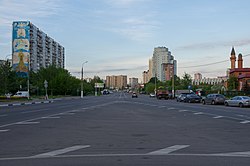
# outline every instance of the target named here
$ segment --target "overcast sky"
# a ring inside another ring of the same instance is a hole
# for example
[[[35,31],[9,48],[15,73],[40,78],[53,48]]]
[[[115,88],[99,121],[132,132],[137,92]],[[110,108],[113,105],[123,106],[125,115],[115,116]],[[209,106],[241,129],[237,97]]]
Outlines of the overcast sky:
[[[65,47],[66,67],[73,75],[80,77],[82,62],[89,61],[84,65],[85,77],[91,77],[98,74],[102,79],[107,75],[112,75],[123,74],[129,77],[141,77],[143,71],[148,69],[148,60],[153,54],[154,47],[163,46],[168,47],[177,61],[178,69],[178,76],[182,76],[184,72],[191,74],[192,78],[195,72],[199,72],[206,77],[213,77],[225,75],[226,70],[230,65],[229,58],[232,46],[234,46],[237,54],[242,53],[245,67],[250,67],[250,56],[244,56],[250,54],[250,23],[249,19],[250,15],[250,0],[147,0],[21,0],[0,0],[0,59],[5,59],[11,52],[12,26],[12,21],[23,20],[29,20],[40,29]],[[187,67],[213,63],[229,59],[228,62],[220,63],[213,65],[197,67]]]

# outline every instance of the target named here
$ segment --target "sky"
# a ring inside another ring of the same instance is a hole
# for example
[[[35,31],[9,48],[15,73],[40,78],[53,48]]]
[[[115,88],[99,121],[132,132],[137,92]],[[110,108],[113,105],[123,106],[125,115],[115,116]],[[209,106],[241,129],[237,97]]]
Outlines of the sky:
[[[4,59],[9,58],[11,53],[12,27],[12,21],[30,21],[36,26],[55,40],[65,47],[65,67],[74,76],[79,77],[83,63],[87,61],[89,62],[84,64],[84,77],[87,78],[97,75],[103,78],[108,75],[128,75],[128,77],[138,77],[142,82],[142,72],[148,69],[148,60],[152,57],[154,48],[163,46],[168,48],[177,61],[177,70],[178,76],[182,77],[185,72],[189,74],[193,77],[194,73],[199,72],[205,77],[214,77],[226,75],[226,71],[230,66],[229,60],[232,47],[233,45],[237,54],[242,53],[244,67],[250,67],[250,23],[249,19],[250,15],[250,0],[178,0],[21,0],[0,0],[0,59]],[[225,61],[222,63],[216,63],[221,61]]]

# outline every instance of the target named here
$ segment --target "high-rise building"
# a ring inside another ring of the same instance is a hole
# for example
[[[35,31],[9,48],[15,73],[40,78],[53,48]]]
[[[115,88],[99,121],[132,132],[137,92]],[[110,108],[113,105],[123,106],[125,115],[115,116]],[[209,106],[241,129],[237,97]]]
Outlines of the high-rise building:
[[[151,78],[149,74],[149,70],[147,71],[143,71],[142,76],[143,74],[143,82],[141,83],[145,84],[149,82]]]
[[[125,75],[120,75],[118,76],[106,76],[106,87],[112,89],[125,89],[123,88],[127,87],[127,76]]]
[[[153,77],[154,77],[153,73],[152,69],[153,71],[153,62],[151,57],[149,60],[149,64],[148,77],[148,81]]]
[[[13,21],[13,37],[12,52],[13,66],[14,70],[24,76],[30,70],[35,72],[42,68],[45,68],[51,65],[55,65],[57,67],[64,68],[65,64],[64,65],[65,57],[65,48],[42,31],[29,21]]]
[[[158,48],[154,48],[153,56],[152,60],[153,64],[152,74],[154,78],[155,76],[161,81],[166,81],[166,74],[165,72],[166,70],[167,69],[163,68],[167,66],[162,64],[173,64],[174,72],[175,76],[177,72],[176,70],[177,68],[177,62],[178,61],[174,60],[174,57],[168,49],[169,48],[163,47],[156,47]]]
[[[138,78],[136,78],[132,77],[134,78],[129,78],[129,84],[132,89],[134,89],[138,84]]]
[[[163,66],[162,67],[165,71],[165,79],[167,80],[171,80],[173,78],[174,74],[174,64],[168,63],[164,63],[162,64]]]

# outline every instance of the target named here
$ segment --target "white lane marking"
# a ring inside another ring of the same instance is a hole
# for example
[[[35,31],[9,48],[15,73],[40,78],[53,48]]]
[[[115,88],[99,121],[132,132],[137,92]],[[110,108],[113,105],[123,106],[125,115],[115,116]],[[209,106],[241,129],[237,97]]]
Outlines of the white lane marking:
[[[214,116],[216,117],[212,117],[215,119],[223,118],[223,116]]]
[[[248,120],[246,120],[239,123],[244,124],[250,123],[250,121]]]
[[[3,104],[5,105],[0,105],[0,107],[5,107],[10,105],[7,104]]]
[[[188,112],[190,110],[179,110],[179,112]]]
[[[221,156],[236,157],[250,157],[250,151],[245,151],[247,152],[235,152],[225,153],[213,154],[216,155]]]
[[[168,109],[168,110],[172,110],[176,108],[171,107],[169,108]]]
[[[18,125],[23,125],[36,124],[41,123],[39,122],[35,122],[23,121],[24,122],[20,122],[14,123]]]
[[[0,115],[0,117],[6,117],[8,115],[6,114],[2,114],[4,115]]]
[[[135,154],[131,153],[129,154],[90,154],[72,155],[68,155],[50,156],[44,156],[40,157],[35,156],[25,157],[12,157],[0,158],[0,161],[5,161],[10,160],[8,161],[15,160],[21,160],[45,158],[70,158],[89,157],[113,157],[132,156],[148,156],[152,155],[147,153],[145,154]],[[225,153],[209,154],[199,153],[201,154],[189,153],[179,153],[161,154],[163,157],[163,155],[168,156],[185,156],[210,157],[235,157],[246,158],[250,158],[250,151],[246,152],[235,152]]]
[[[77,145],[75,146],[74,146],[66,148],[53,151],[45,153],[39,154],[31,157],[36,158],[42,158],[51,157],[66,153],[77,150],[90,147],[90,145]]]
[[[169,147],[155,151],[148,153],[150,155],[165,155],[178,150],[191,146],[189,145],[176,145]]]
[[[193,114],[196,115],[200,115],[205,113],[200,112],[197,112]]]
[[[63,113],[59,113],[59,115],[74,115],[75,113],[70,112],[67,112]]]
[[[167,106],[160,106],[157,108],[165,108]]]
[[[6,132],[10,130],[8,129],[4,129],[6,130],[0,130],[0,134],[2,132]]]
[[[45,117],[42,117],[42,119],[59,119],[61,117],[55,116],[49,116]]]

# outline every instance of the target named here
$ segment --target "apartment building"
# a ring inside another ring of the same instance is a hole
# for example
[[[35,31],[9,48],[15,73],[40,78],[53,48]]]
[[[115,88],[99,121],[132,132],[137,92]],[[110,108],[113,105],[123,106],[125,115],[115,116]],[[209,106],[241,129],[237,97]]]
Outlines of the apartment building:
[[[138,84],[138,78],[137,78],[131,77],[133,78],[129,78],[129,84],[132,89],[134,89]]]
[[[125,89],[123,88],[127,87],[127,76],[125,75],[120,75],[116,76],[112,75],[114,76],[106,76],[106,88],[115,89]]]
[[[174,71],[173,72],[175,76],[177,72],[177,62],[178,61],[174,60],[174,56],[171,53],[168,48],[164,47],[156,47],[158,48],[154,48],[154,50],[152,60],[153,65],[152,70],[152,74],[153,78],[155,75],[160,81],[164,81],[169,80],[166,77],[170,78],[168,77],[170,76],[166,74],[166,71],[168,71],[168,69],[164,68],[169,66],[166,64],[172,64],[173,66]]]
[[[54,65],[61,68],[65,68],[65,51],[64,47],[57,42],[42,31],[29,21],[13,21],[13,35],[12,40],[13,38],[12,51],[13,67],[16,72],[23,76],[27,75],[28,71],[32,71],[37,72],[40,68],[45,68],[51,65]]]

